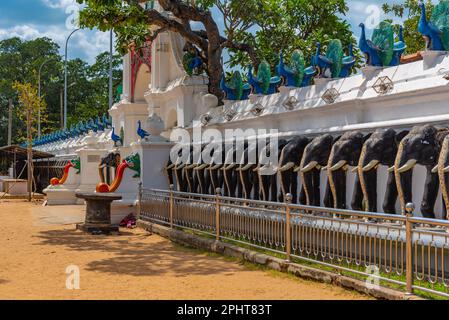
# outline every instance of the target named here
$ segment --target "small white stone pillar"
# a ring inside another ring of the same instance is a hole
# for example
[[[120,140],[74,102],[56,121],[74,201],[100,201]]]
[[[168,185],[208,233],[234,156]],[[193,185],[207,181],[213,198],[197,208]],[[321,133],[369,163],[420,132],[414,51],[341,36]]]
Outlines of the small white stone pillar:
[[[69,173],[65,183],[60,185],[50,185],[42,191],[47,195],[47,205],[73,205],[77,203],[77,199],[75,195],[76,190],[79,186],[80,182],[80,173],[79,175],[78,170],[72,167],[69,169]],[[50,177],[53,178],[62,178],[60,177]]]
[[[142,186],[147,189],[161,189],[168,190],[169,187],[167,178],[164,171],[170,155],[170,151],[174,144],[166,139],[160,136],[165,126],[161,118],[157,114],[153,113],[147,120],[147,126],[150,136],[145,139],[132,144],[133,153],[139,153],[141,161],[141,178]]]
[[[76,151],[80,159],[81,163],[81,167],[80,184],[76,191],[77,192],[95,192],[97,184],[100,182],[99,172],[98,168],[102,158],[107,154],[107,150],[99,148],[98,140],[91,131],[85,141],[86,145],[82,148]],[[77,203],[81,204],[85,201],[78,198]]]

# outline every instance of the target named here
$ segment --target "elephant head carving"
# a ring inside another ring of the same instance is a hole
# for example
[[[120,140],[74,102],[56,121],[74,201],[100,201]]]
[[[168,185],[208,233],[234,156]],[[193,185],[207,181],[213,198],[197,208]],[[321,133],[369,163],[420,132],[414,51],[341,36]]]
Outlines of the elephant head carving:
[[[448,217],[449,209],[449,152],[449,136],[446,136],[443,142],[437,167],[440,185],[443,197],[446,213],[446,219],[449,220],[449,215]]]
[[[405,212],[405,205],[412,200],[412,190],[413,168],[418,164],[426,167],[427,173],[426,183],[423,198],[421,204],[421,212],[425,218],[435,218],[434,208],[438,193],[439,187],[438,173],[432,170],[437,164],[445,136],[449,133],[449,129],[427,125],[424,126],[414,127],[411,131],[400,143],[395,161],[394,168],[395,175],[398,192],[401,204],[402,212]]]
[[[101,183],[106,183],[106,177],[105,179],[104,169],[110,167],[116,168],[120,165],[121,161],[121,156],[119,152],[111,152],[106,155],[106,156],[102,158],[98,168],[99,168],[99,172],[100,180]]]
[[[367,205],[368,212],[377,212],[377,169],[380,164],[391,168],[394,164],[400,141],[410,132],[404,131],[397,133],[392,129],[377,129],[364,144],[358,164],[358,174],[363,195]],[[383,208],[384,212],[394,214],[396,211],[395,206],[397,198],[397,188],[394,173],[389,169],[386,191],[384,199]]]
[[[297,136],[289,141],[282,150],[279,161],[279,167],[278,172],[280,179],[282,193],[280,199],[283,200],[288,193],[293,194],[292,203],[297,203],[297,197],[298,175],[296,169],[300,167],[300,163],[303,156],[304,150],[311,140],[305,136]],[[304,188],[303,187],[300,196],[300,203],[306,203]]]
[[[328,179],[334,202],[333,204],[335,208],[346,209],[346,172],[349,166],[357,167],[364,142],[370,137],[370,134],[366,135],[358,131],[345,133],[332,147],[327,166]],[[359,180],[357,175],[351,206],[354,210],[362,210],[363,196]]]
[[[327,166],[329,157],[333,143],[339,139],[327,134],[314,138],[305,148],[299,169],[297,169],[300,173],[306,198],[306,205],[320,206],[321,202],[320,193],[320,175],[321,169]],[[329,197],[330,199],[329,188],[326,189],[325,204],[326,206],[330,206]]]

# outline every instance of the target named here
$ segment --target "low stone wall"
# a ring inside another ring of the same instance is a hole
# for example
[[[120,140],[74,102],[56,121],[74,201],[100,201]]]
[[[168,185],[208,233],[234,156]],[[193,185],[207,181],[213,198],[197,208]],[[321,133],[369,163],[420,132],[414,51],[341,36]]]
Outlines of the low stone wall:
[[[322,282],[338,286],[347,289],[354,290],[358,292],[372,296],[377,299],[398,300],[413,300],[421,298],[407,295],[402,292],[383,287],[369,289],[363,281],[340,275],[334,273],[305,266],[290,262],[274,257],[230,244],[186,233],[179,230],[169,228],[159,225],[139,220],[138,227],[159,235],[181,245],[209,251],[224,255],[233,257],[253,263],[265,266],[276,271],[291,273],[300,278]]]

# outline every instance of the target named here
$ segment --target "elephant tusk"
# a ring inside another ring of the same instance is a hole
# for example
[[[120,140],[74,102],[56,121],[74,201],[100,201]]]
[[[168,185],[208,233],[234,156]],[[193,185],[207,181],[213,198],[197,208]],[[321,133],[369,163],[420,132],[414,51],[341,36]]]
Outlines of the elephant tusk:
[[[195,170],[201,170],[205,169],[208,165],[209,164],[203,164],[195,168],[193,169]]]
[[[431,172],[435,174],[436,173],[438,173],[439,166],[438,165],[434,167],[431,171]]]
[[[181,164],[183,165],[178,166],[180,167],[176,166],[176,170],[180,170],[184,168],[185,166],[186,168],[186,164]]]
[[[447,167],[445,167],[443,171],[445,173],[449,173],[449,166]]]
[[[292,162],[291,162],[287,163],[287,164],[283,166],[278,169],[279,172],[284,172],[289,170],[295,167],[295,164]]]
[[[340,160],[340,161],[330,168],[328,170],[332,172],[336,171],[344,167],[347,163],[347,161],[345,160]]]
[[[240,170],[238,171],[246,171],[250,169],[254,164],[248,163],[250,164],[245,165],[244,167],[239,168]]]
[[[394,172],[395,168],[393,165],[391,168],[390,166],[387,170],[388,173],[390,173]]]
[[[187,166],[184,168],[189,170],[192,169],[196,166],[198,165],[196,164],[191,164]]]
[[[417,160],[413,159],[409,159],[406,164],[400,168],[398,169],[398,173],[403,173],[408,171],[414,168],[417,163]]]
[[[367,164],[367,165],[362,168],[362,171],[365,172],[371,171],[373,169],[381,162],[377,160],[373,160],[371,161]]]
[[[238,165],[235,163],[232,164],[230,164],[230,165],[226,167],[227,166],[224,166],[224,170],[227,171],[232,169],[236,166]]]
[[[300,170],[302,173],[306,173],[312,170],[318,166],[318,162],[316,161],[311,161],[311,162],[307,164],[307,165],[302,168],[300,168]]]
[[[360,167],[353,167],[355,168],[351,169],[352,174],[353,173],[357,173],[359,168]]]
[[[209,170],[215,170],[219,169],[222,165],[220,164],[216,164],[216,165],[209,168]]]
[[[326,171],[327,170],[327,166],[325,166],[321,168],[322,171]]]
[[[173,169],[175,166],[175,164],[171,163],[173,164],[171,164],[164,169],[168,170]]]

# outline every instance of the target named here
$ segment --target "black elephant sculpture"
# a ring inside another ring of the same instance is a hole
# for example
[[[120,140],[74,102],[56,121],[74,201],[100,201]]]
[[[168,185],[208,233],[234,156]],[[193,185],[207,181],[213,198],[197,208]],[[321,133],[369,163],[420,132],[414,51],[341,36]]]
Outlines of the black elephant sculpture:
[[[397,133],[395,130],[391,129],[379,129],[374,132],[368,140],[364,143],[357,168],[360,184],[366,205],[367,212],[378,212],[377,203],[378,196],[377,191],[377,170],[379,165],[383,165],[389,168],[393,167],[398,150],[398,147],[403,138],[410,132],[404,131]],[[383,210],[385,213],[396,214],[396,203],[398,196],[395,176],[393,171],[389,169],[383,204]]]
[[[121,161],[121,156],[119,152],[111,152],[106,155],[106,156],[102,158],[100,163],[98,167],[99,171],[100,181],[102,183],[111,183],[111,181],[110,168],[114,168],[116,170],[119,165],[120,165]],[[106,172],[106,177],[105,174],[105,170]]]
[[[227,192],[224,187],[224,174],[222,169],[223,167],[226,153],[226,149],[225,144],[213,144],[208,150],[211,160],[209,165],[207,168],[211,182],[211,187],[214,192],[219,188],[225,196],[227,196]]]
[[[325,134],[315,138],[306,146],[301,162],[300,166],[297,170],[300,174],[306,197],[306,204],[313,206],[321,206],[321,187],[320,189],[321,181],[321,171],[327,166],[331,150],[333,145],[340,137],[335,138],[329,134]],[[324,199],[324,205],[327,207],[331,207],[333,203],[329,183],[327,181]]]
[[[444,138],[441,150],[440,155],[436,169],[438,172],[439,180],[443,198],[445,211],[446,212],[445,219],[449,220],[448,214],[449,212],[449,154],[449,135]]]
[[[225,192],[229,197],[233,197],[242,198],[243,194],[243,188],[241,183],[240,174],[237,170],[239,166],[237,159],[238,157],[238,152],[235,142],[232,147],[228,149],[226,153],[224,165],[222,169],[223,170],[224,184]]]
[[[252,199],[259,200],[260,189],[259,178],[257,171],[255,170],[258,166],[259,156],[259,149],[257,141],[255,142],[248,142],[242,156],[239,167],[235,170],[239,171],[241,183],[243,188],[243,195],[245,199]]]
[[[365,142],[370,136],[371,134],[364,135],[362,132],[356,131],[352,131],[344,134],[333,144],[327,166],[328,179],[333,199],[333,207],[340,209],[347,209],[346,198],[346,188],[347,190],[346,179],[347,169],[350,167],[357,167],[363,146]],[[363,210],[363,195],[358,174],[356,174],[354,189],[351,204],[351,209],[359,211]]]
[[[298,203],[298,175],[295,169],[299,168],[304,151],[310,140],[307,136],[296,136],[289,141],[282,150],[279,161],[279,167],[278,172],[280,180],[281,192],[279,196],[279,201],[281,202],[285,199],[285,195],[289,193],[292,195],[292,203]],[[304,188],[301,188],[299,199],[299,203],[303,204],[306,202]]]
[[[408,202],[412,202],[412,198],[413,168],[418,164],[426,167],[427,172],[423,197],[421,204],[421,213],[426,218],[435,218],[435,214],[434,209],[439,189],[439,179],[438,172],[433,169],[439,161],[441,151],[445,138],[449,133],[449,129],[430,125],[414,127],[406,137],[400,143],[394,166],[394,170],[398,192],[401,204],[402,212],[405,212],[405,207]]]
[[[259,178],[260,192],[260,200],[276,202],[278,199],[277,167],[274,164],[270,163],[268,159],[272,158],[271,152],[272,150],[270,142],[266,147],[261,150],[259,157],[259,165],[254,169],[257,173]],[[279,162],[282,150],[287,145],[287,141],[283,139],[277,140],[277,161]],[[274,149],[276,146],[273,146]]]

